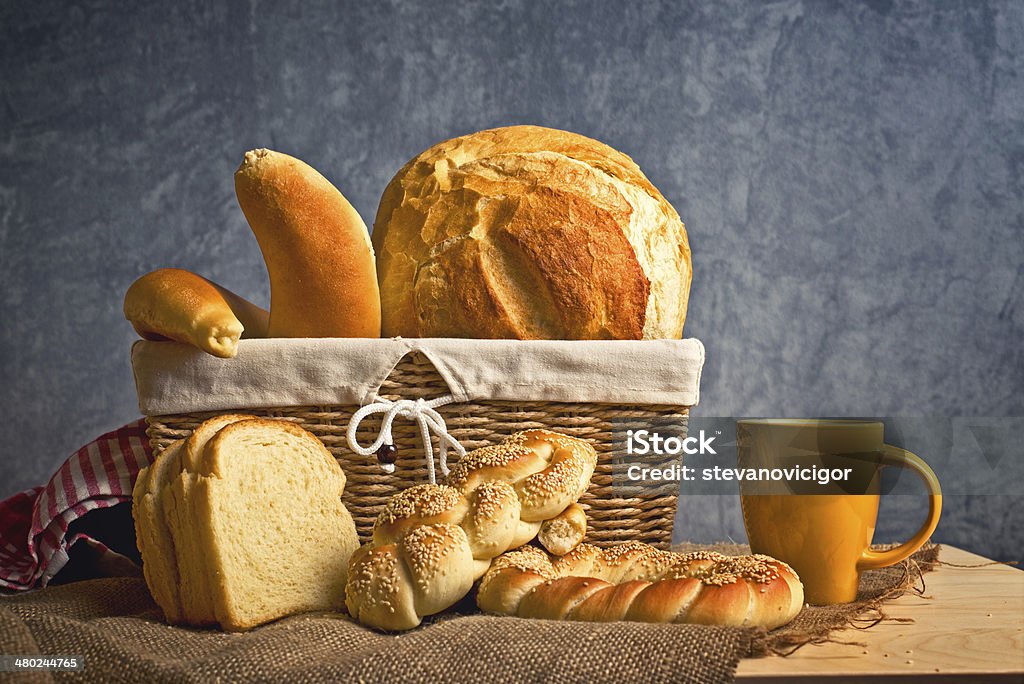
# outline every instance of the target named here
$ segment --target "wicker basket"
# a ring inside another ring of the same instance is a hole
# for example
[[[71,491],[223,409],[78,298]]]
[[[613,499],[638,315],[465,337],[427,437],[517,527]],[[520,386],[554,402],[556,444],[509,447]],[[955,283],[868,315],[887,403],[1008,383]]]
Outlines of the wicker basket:
[[[598,451],[598,464],[589,490],[580,501],[588,515],[588,541],[598,544],[637,540],[664,547],[670,545],[677,498],[662,488],[624,498],[612,482],[613,430],[618,434],[627,429],[649,427],[653,424],[672,425],[678,434],[686,431],[688,406],[539,402],[477,401],[439,407],[450,434],[468,450],[501,442],[507,436],[519,430],[544,427],[590,441]],[[412,422],[396,421],[392,432],[398,452],[395,473],[385,475],[373,457],[358,456],[349,450],[345,435],[350,418],[359,407],[355,405],[333,405],[252,409],[244,412],[294,421],[320,438],[339,461],[348,478],[343,500],[354,518],[361,540],[368,540],[377,514],[390,496],[407,487],[427,481],[427,471],[417,426]],[[448,386],[429,360],[416,351],[402,358],[377,393],[388,400],[430,398],[446,394]],[[156,453],[173,441],[187,436],[204,419],[226,411],[148,416],[148,436]],[[380,421],[364,421],[357,434],[361,445],[373,442]]]

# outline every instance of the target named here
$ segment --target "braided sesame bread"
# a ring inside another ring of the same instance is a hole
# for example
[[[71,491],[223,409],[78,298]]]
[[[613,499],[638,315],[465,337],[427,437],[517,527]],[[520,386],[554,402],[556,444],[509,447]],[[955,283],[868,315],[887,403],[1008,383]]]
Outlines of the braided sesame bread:
[[[365,625],[387,630],[406,630],[419,625],[423,617],[446,609],[468,594],[475,580],[486,572],[493,558],[534,538],[546,520],[559,516],[585,493],[596,465],[596,452],[588,442],[545,430],[533,430],[514,434],[502,444],[471,451],[453,467],[445,485],[416,485],[390,498],[374,525],[373,538],[351,557],[345,590],[346,604],[351,615]]]
[[[787,623],[800,612],[803,602],[803,586],[795,572],[785,563],[763,555],[729,556],[703,551],[686,554],[663,551],[639,542],[630,542],[603,549],[584,543],[562,558],[553,558],[539,548],[527,546],[498,557],[481,580],[476,604],[485,612],[529,618],[604,622],[620,620],[765,627],[769,630]]]

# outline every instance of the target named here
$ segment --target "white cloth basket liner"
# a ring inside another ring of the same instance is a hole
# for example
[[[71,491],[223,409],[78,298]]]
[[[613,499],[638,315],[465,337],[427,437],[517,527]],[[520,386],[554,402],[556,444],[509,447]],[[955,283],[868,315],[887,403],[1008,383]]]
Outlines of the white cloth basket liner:
[[[485,400],[696,406],[705,349],[697,339],[633,341],[543,341],[404,338],[374,339],[330,339],[271,339],[241,340],[235,359],[218,359],[187,345],[170,342],[138,341],[133,345],[131,356],[140,409],[145,416],[252,408],[367,404],[373,401],[381,385],[404,355],[419,351],[427,357],[447,384],[454,402]]]

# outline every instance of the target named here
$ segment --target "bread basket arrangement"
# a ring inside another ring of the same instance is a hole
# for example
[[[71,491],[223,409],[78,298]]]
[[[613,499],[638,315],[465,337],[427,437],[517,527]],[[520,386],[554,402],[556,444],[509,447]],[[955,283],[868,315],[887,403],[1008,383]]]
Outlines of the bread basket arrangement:
[[[690,252],[684,227],[675,211],[628,156],[583,136],[528,125],[482,132],[440,143],[409,162],[383,192],[370,247],[365,226],[345,198],[314,170],[289,157],[264,150],[250,151],[236,176],[237,196],[265,256],[271,280],[271,314],[227,292],[227,304],[242,325],[226,325],[196,341],[196,321],[183,322],[190,353],[141,342],[132,359],[152,445],[158,452],[216,412],[244,412],[292,420],[322,439],[350,477],[345,499],[363,539],[389,495],[434,478],[418,419],[399,416],[391,423],[395,463],[391,473],[381,470],[375,455],[354,454],[345,435],[355,412],[378,399],[392,402],[451,401],[435,408],[452,439],[467,450],[495,444],[517,430],[544,427],[589,440],[599,452],[599,466],[583,503],[589,514],[588,540],[600,543],[635,540],[664,546],[670,543],[677,498],[661,489],[624,497],[612,486],[613,431],[662,424],[684,435],[688,411],[697,401],[703,349],[697,341],[681,341],[690,284]],[[130,291],[126,310],[140,332],[168,315],[157,296],[134,297]],[[179,296],[193,288],[208,302],[222,289],[178,270],[161,289]],[[358,422],[358,444],[372,444],[380,433],[380,413]],[[300,361],[312,354],[335,367],[316,375]],[[444,374],[430,360],[430,349],[444,348]],[[359,345],[332,345],[327,339],[377,338]],[[322,340],[298,353],[292,350],[295,338]],[[337,391],[328,402],[315,391],[332,383]],[[461,342],[439,346],[422,338],[459,338]],[[216,356],[238,355],[227,363],[203,356],[194,347]],[[246,336],[270,339],[237,343],[243,326]],[[132,288],[139,289],[165,270],[147,276]],[[159,398],[151,396],[154,386],[169,383]],[[299,180],[309,186],[304,196],[293,189]],[[234,336],[226,349],[221,345],[226,329]],[[256,362],[245,358],[252,347],[259,347]],[[482,376],[490,382],[470,383],[459,379]],[[584,340],[607,344],[595,352]],[[358,361],[384,355],[373,365]]]
[[[271,280],[269,312],[190,272],[164,268],[141,277],[126,294],[125,315],[143,338],[131,351],[137,390],[156,460],[136,483],[134,509],[147,582],[169,622],[242,630],[298,611],[343,609],[359,623],[382,630],[406,630],[451,607],[479,586],[478,606],[486,612],[553,619],[782,624],[798,612],[803,594],[795,572],[774,559],[669,553],[677,492],[662,487],[624,486],[620,473],[628,431],[657,426],[683,438],[690,408],[698,402],[704,347],[682,337],[692,273],[686,231],[677,213],[628,156],[581,135],[531,126],[515,126],[475,133],[438,144],[406,163],[384,191],[371,234],[343,195],[318,172],[297,159],[265,149],[248,152],[234,179],[238,201],[260,245]]]
[[[144,341],[136,343],[132,359],[152,446],[158,453],[174,441],[188,436],[202,421],[219,412],[243,412],[293,421],[318,437],[340,462],[349,480],[343,496],[362,540],[368,540],[376,517],[390,496],[412,485],[430,482],[430,467],[441,447],[436,433],[429,433],[434,457],[427,456],[418,420],[396,415],[390,427],[395,457],[393,472],[385,472],[375,454],[354,454],[346,436],[353,417],[364,406],[374,406],[374,396],[389,402],[414,402],[451,401],[433,409],[442,417],[448,435],[467,450],[498,444],[517,430],[545,428],[589,441],[598,452],[598,464],[589,489],[580,500],[588,514],[587,540],[599,544],[637,540],[664,547],[670,543],[677,499],[661,489],[639,489],[624,499],[623,488],[613,482],[613,462],[626,430],[671,423],[678,434],[685,432],[689,407],[697,402],[704,347],[694,340],[576,342],[406,339],[354,340],[244,340],[230,366],[184,345]],[[356,432],[357,444],[370,446],[377,440],[386,409],[360,420]],[[601,380],[617,373],[630,373],[634,387],[616,388]],[[522,375],[508,373],[510,356]],[[299,403],[284,402],[285,397],[308,397]],[[429,357],[440,359],[441,372]],[[644,359],[643,371],[637,365],[637,357]]]

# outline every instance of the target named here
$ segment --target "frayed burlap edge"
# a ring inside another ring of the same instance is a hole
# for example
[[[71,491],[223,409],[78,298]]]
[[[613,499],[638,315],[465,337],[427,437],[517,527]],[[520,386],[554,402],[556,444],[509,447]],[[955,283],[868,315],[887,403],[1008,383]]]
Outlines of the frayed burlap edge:
[[[832,642],[864,647],[862,642],[844,638],[837,638],[834,632],[849,628],[861,630],[868,629],[884,621],[913,622],[911,618],[896,618],[886,614],[883,605],[909,593],[924,597],[926,589],[925,574],[936,567],[941,547],[936,544],[927,544],[905,561],[890,567],[865,573],[862,579],[858,598],[854,603],[826,606],[806,606],[790,624],[769,632],[756,630],[748,657],[757,657],[770,654],[786,656],[809,644]]]
[[[863,575],[859,601],[845,606],[807,607],[792,623],[775,631],[694,625],[557,622],[479,615],[472,597],[420,628],[398,635],[381,634],[331,614],[297,615],[239,635],[164,626],[140,578],[99,579],[43,589],[0,601],[0,649],[11,653],[80,654],[87,659],[91,678],[100,681],[113,678],[123,681],[296,681],[410,681],[431,683],[479,678],[500,681],[532,681],[542,676],[563,682],[682,681],[706,683],[730,681],[741,657],[791,653],[806,644],[841,640],[832,634],[848,626],[867,628],[885,619],[881,604],[909,592],[924,595],[924,574],[937,564],[938,546],[928,546],[905,563]],[[734,554],[748,552],[744,547],[715,545],[714,550]]]
[[[910,619],[889,617],[884,611],[883,605],[908,593],[925,596],[926,585],[924,575],[934,569],[942,546],[928,542],[908,559],[890,567],[866,572],[862,575],[858,599],[852,603],[828,606],[806,606],[793,621],[784,626],[769,632],[761,628],[750,629],[749,652],[743,657],[760,657],[768,655],[788,656],[808,644],[833,643],[863,646],[862,642],[838,637],[833,633],[847,628],[868,629],[884,621],[910,622]],[[742,555],[750,552],[748,546],[737,544],[714,544],[709,547],[728,555]],[[673,550],[684,552],[700,549],[708,549],[709,545],[684,543],[673,546]],[[877,545],[878,550],[890,548],[896,545]]]

